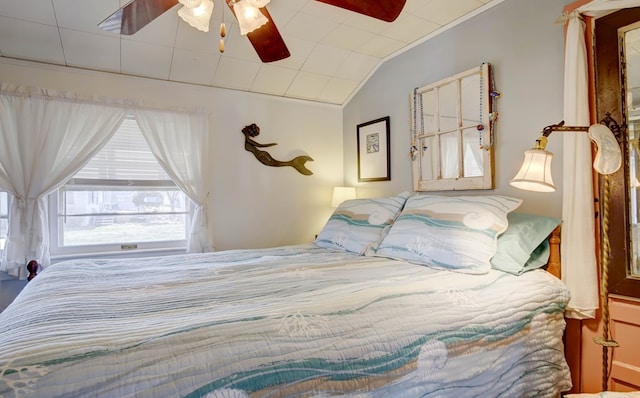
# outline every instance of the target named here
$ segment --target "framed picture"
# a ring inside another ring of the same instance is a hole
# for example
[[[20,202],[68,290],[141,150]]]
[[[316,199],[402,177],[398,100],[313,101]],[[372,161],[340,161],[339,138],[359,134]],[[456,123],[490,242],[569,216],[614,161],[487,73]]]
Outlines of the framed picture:
[[[390,180],[390,116],[381,118],[357,125],[357,144],[358,166],[358,182],[384,181]]]

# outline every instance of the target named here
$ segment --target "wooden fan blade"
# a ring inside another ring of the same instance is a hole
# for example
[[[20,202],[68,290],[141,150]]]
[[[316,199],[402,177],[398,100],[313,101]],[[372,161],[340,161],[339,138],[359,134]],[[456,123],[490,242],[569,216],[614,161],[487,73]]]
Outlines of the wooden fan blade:
[[[259,9],[268,20],[266,24],[255,30],[247,34],[248,38],[262,62],[267,63],[281,60],[290,56],[290,53],[286,45],[266,7]],[[230,4],[231,0],[226,0],[228,6],[235,15],[232,4]]]
[[[404,7],[407,0],[378,0],[374,1],[352,0],[317,0],[317,1],[345,9],[368,16],[388,22],[392,22],[397,18]]]
[[[256,51],[262,62],[272,62],[284,59],[290,56],[290,53],[271,16],[266,8],[262,8],[261,11],[269,21],[268,23],[257,29],[247,34],[248,38]]]
[[[125,35],[131,35],[135,33],[178,3],[178,0],[133,0],[127,4],[98,24],[98,27],[104,30]]]

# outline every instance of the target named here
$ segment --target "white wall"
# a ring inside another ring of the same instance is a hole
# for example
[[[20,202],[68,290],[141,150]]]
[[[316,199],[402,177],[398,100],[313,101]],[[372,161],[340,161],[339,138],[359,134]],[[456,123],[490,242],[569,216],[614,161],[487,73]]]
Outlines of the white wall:
[[[552,135],[547,149],[554,153],[553,174],[558,191],[549,195],[518,190],[508,184],[520,167],[525,149],[531,148],[543,127],[562,120],[563,98],[563,27],[553,23],[562,13],[563,3],[556,0],[505,0],[505,1],[385,62],[345,107],[343,123],[344,128],[345,184],[358,186],[358,196],[375,196],[391,194],[412,189],[410,160],[408,156],[410,140],[409,125],[409,97],[414,87],[428,84],[487,62],[494,67],[496,88],[503,93],[497,104],[499,119],[496,128],[495,172],[496,188],[492,191],[470,191],[456,194],[473,194],[494,193],[520,197],[526,200],[519,210],[555,216],[561,215],[562,163],[562,136]],[[391,117],[391,182],[357,183],[356,126],[361,123],[387,115]]]
[[[207,212],[216,249],[265,247],[300,243],[312,241],[331,214],[330,201],[333,186],[343,184],[342,109],[338,107],[235,91],[124,76],[0,58],[0,81],[19,85],[40,87],[74,92],[81,96],[99,96],[140,101],[158,107],[198,107],[209,114],[211,139],[210,155],[211,193]],[[302,154],[310,155],[315,160],[306,164],[315,174],[307,177],[290,167],[270,167],[263,165],[250,153],[244,150],[244,136],[240,129],[254,122],[262,129],[256,140],[261,143],[275,142],[279,145],[267,149],[276,159],[285,161]]]

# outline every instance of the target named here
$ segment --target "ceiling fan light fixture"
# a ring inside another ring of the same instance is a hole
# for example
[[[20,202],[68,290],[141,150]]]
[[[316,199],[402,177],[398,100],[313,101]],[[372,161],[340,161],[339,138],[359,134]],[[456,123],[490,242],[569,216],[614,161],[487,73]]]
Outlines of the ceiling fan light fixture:
[[[184,6],[178,10],[178,15],[186,22],[193,27],[204,32],[208,32],[210,19],[213,12],[214,4],[211,0],[202,0],[200,5],[194,8],[189,8]]]
[[[179,0],[179,1],[184,7],[189,8],[195,8],[199,6],[203,3],[203,0]]]
[[[248,1],[253,7],[260,8],[265,7],[270,1],[271,0],[245,0]]]
[[[242,0],[234,3],[233,7],[240,29],[241,34],[245,35],[255,30],[268,23],[268,20],[259,9],[249,3],[248,0]]]

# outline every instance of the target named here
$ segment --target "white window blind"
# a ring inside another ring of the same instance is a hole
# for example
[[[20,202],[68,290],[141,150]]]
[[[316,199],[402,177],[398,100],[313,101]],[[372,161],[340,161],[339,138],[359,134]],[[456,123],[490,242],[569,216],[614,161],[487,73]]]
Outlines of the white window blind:
[[[126,180],[165,180],[170,181],[169,177],[157,161],[151,152],[148,145],[139,130],[137,122],[133,119],[127,118],[111,139],[92,160],[75,175],[74,179]]]

